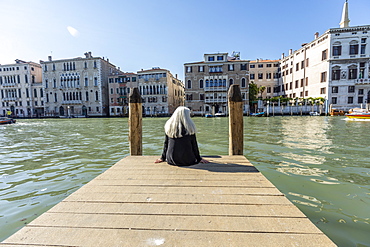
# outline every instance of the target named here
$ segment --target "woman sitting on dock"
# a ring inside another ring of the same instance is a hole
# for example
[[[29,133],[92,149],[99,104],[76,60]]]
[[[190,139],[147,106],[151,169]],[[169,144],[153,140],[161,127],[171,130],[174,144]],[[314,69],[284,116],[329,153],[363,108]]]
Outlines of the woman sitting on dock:
[[[161,157],[154,162],[157,163],[167,161],[168,164],[180,166],[188,166],[200,163],[209,163],[209,161],[201,158],[198,147],[196,139],[196,127],[190,116],[190,109],[186,107],[180,106],[175,111],[169,120],[165,123],[165,132],[166,136],[165,139],[163,152]]]

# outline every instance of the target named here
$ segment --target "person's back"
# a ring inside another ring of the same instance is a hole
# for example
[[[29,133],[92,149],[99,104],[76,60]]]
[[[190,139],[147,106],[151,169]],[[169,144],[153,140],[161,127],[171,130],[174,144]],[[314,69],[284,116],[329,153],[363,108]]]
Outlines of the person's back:
[[[196,164],[200,162],[204,163],[208,163],[208,161],[202,159],[200,156],[195,134],[196,132],[196,128],[194,123],[190,117],[190,111],[188,108],[180,106],[175,111],[169,120],[165,123],[165,131],[166,135],[163,152],[161,158],[156,160],[155,163],[159,163],[165,161],[172,165],[187,166]]]

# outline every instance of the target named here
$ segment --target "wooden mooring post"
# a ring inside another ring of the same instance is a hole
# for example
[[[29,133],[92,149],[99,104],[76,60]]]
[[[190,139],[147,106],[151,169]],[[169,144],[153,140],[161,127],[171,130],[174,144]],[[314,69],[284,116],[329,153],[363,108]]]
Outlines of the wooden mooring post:
[[[142,100],[138,88],[133,88],[129,96],[129,137],[130,151],[130,155],[142,156]]]
[[[243,102],[239,85],[234,84],[230,88],[228,92],[229,117],[229,155],[243,155],[243,137],[244,139],[243,132]]]

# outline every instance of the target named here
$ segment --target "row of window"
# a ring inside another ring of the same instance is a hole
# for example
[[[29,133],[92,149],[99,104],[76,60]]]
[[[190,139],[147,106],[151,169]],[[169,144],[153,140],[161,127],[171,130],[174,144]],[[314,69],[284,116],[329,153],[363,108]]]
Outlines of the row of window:
[[[62,96],[62,100],[65,101],[69,101],[78,100],[82,101],[83,100],[82,96],[82,92],[63,92]],[[54,102],[58,102],[58,95],[59,94],[50,92],[50,95],[53,95]],[[89,91],[86,91],[85,94],[85,101],[89,101],[90,99],[89,94],[90,96]],[[95,91],[95,101],[99,101],[99,92],[97,91]],[[46,94],[46,102],[49,102],[49,94]],[[91,91],[92,93],[92,90]]]
[[[145,98],[143,97],[142,99],[143,103],[157,103],[158,101],[158,97],[145,97]],[[161,102],[167,102],[167,98],[166,96],[162,96],[161,98]]]
[[[3,67],[1,68],[0,66],[0,72],[5,71],[3,72],[8,71],[15,71],[15,70],[19,71],[20,69],[20,67],[16,66],[18,67]],[[24,70],[27,70],[27,66],[24,66]],[[34,69],[35,68],[31,67],[31,70],[34,71]]]
[[[221,65],[217,65],[219,66],[208,66],[208,72],[211,73],[222,73],[223,71],[223,66]],[[185,69],[186,73],[192,73],[193,71],[193,66],[186,66]],[[247,64],[240,64],[240,70],[243,71],[247,70],[248,67]],[[228,67],[228,71],[233,71],[235,70],[234,66],[235,68],[234,64],[228,64],[227,69]],[[198,72],[205,72],[205,66],[203,65],[199,66],[197,66],[198,68]]]
[[[265,73],[265,78],[268,79],[276,79],[280,78],[280,73],[272,73],[269,72]],[[257,75],[257,79],[261,80],[264,79],[264,73],[258,73]],[[256,77],[254,73],[251,73],[250,76],[250,80],[252,80],[256,79]]]
[[[208,79],[206,80],[205,81],[205,86],[206,88],[213,87],[226,87],[226,79]],[[240,86],[244,88],[245,87],[247,87],[246,79],[244,78],[242,78],[240,82]],[[193,87],[192,82],[191,80],[188,80],[186,84],[186,88],[189,89],[190,89]],[[199,81],[199,88],[204,88],[204,80],[202,79],[200,80]],[[234,80],[232,79],[233,78],[229,79],[229,86],[233,85],[234,84]]]
[[[76,70],[76,66],[75,62],[66,62],[68,63],[63,63],[63,71],[74,71]],[[44,66],[44,72],[47,72],[48,70],[48,66],[46,63]],[[84,69],[88,69],[88,64],[85,60],[84,65]],[[55,64],[52,64],[52,71],[55,71],[56,69]],[[94,61],[94,68],[97,68],[97,61]]]
[[[23,106],[22,101],[16,101],[15,100],[14,105],[10,105],[9,102],[2,102],[2,106],[5,107],[13,107],[11,106],[19,107],[17,106],[21,107]],[[31,101],[27,101],[27,106],[31,106]],[[38,106],[38,101],[34,101],[34,106]],[[42,106],[44,105],[44,101],[40,101],[40,105]],[[16,114],[20,113],[16,111]],[[21,113],[23,113],[22,111]]]
[[[148,79],[153,79],[153,78],[157,80],[159,80],[161,78],[166,77],[166,73],[157,73],[153,74],[145,74],[137,76],[140,78],[138,79],[150,80]]]
[[[364,97],[362,96],[358,96],[357,99],[357,104],[362,104],[366,101],[364,101]],[[354,104],[354,97],[350,96],[348,97],[347,98],[347,102],[345,103],[350,104]],[[338,99],[337,97],[332,97],[331,99],[331,103],[334,104],[339,104]]]
[[[167,87],[164,85],[147,85],[145,86],[140,86],[139,89],[141,95],[150,95],[163,94],[167,94]]]
[[[136,82],[136,77],[119,77],[115,78],[109,78],[109,83],[123,83],[133,81],[131,82]]]
[[[60,80],[60,87],[63,88],[79,88],[80,86],[80,78],[79,76],[75,76],[73,77],[61,77]],[[93,85],[96,86],[100,85],[99,84],[98,79],[97,77],[94,77],[93,81]],[[85,78],[84,79],[84,86],[87,87],[89,86],[89,81],[87,77]],[[58,87],[56,79],[53,79],[53,83],[52,86],[53,88],[57,88]],[[49,81],[47,78],[45,81],[45,88],[49,88]]]
[[[22,90],[20,89],[8,89],[4,90],[0,90],[1,92],[1,98],[21,98],[22,96]],[[41,87],[39,90],[40,93],[38,95],[38,91],[36,88],[33,90],[33,94],[32,96],[33,98],[37,98],[38,96],[43,97],[43,90]],[[30,98],[30,92],[28,88],[25,89],[26,98]]]
[[[0,76],[0,85],[2,85],[6,86],[6,84],[10,84],[21,83],[21,80],[20,75],[14,75],[10,76]],[[24,75],[25,84],[26,83],[28,83],[28,75]],[[31,77],[31,82],[34,83],[35,83],[35,77],[33,74]]]

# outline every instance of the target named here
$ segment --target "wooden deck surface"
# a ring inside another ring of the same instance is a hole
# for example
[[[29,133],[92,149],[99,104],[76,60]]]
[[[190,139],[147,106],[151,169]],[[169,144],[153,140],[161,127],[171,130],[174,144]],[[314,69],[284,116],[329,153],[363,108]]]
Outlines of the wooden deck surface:
[[[151,246],[313,246],[336,246],[331,241],[243,156],[221,156],[206,158],[213,163],[196,165],[189,167],[179,167],[171,166],[166,163],[154,164],[155,156],[128,156],[59,203],[0,244],[0,246]]]

